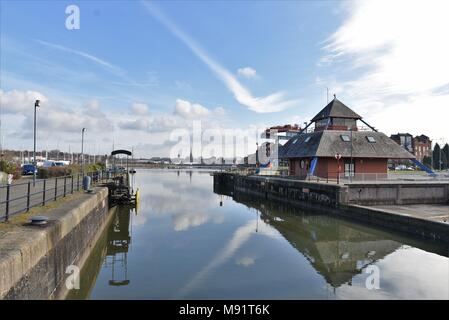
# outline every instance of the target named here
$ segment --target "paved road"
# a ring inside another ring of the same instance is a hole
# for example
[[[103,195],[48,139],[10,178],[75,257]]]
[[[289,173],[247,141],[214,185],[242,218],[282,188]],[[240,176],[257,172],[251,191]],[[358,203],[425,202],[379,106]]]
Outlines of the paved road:
[[[26,178],[15,181],[10,188],[10,195],[9,214],[11,215],[15,213],[22,212],[26,209],[27,205],[28,185],[30,185],[30,207],[42,205],[44,198],[44,179],[37,179],[34,187],[33,185],[32,178]],[[64,179],[62,178],[58,179],[56,187],[55,184],[56,178],[46,179],[45,184],[45,202],[54,201],[55,197],[55,192],[58,199],[64,195]],[[6,213],[6,204],[1,202],[6,201],[7,190],[5,185],[0,185],[0,210],[0,221],[2,221]],[[67,178],[65,182],[66,188],[66,194],[70,194],[72,190],[72,182],[70,178]],[[76,191],[78,186],[76,177],[73,182],[73,190]],[[80,182],[80,188],[82,187]]]

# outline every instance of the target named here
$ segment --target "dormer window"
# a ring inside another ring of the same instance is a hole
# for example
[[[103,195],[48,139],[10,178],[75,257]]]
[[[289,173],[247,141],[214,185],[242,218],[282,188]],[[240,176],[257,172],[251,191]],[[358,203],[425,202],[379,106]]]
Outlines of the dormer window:
[[[340,134],[340,136],[342,140],[342,141],[346,142],[350,142],[350,138],[349,135],[342,134],[341,136]]]
[[[372,143],[376,143],[376,141],[374,137],[370,136],[366,136],[366,138],[368,141],[368,142]]]
[[[310,140],[311,136],[307,137],[304,141],[306,143]]]

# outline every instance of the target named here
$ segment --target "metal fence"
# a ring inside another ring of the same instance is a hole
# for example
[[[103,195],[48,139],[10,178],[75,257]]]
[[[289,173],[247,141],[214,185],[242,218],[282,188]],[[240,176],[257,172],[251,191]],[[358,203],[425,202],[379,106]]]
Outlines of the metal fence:
[[[341,172],[330,172],[324,176],[308,175],[303,179],[305,180],[323,182],[332,182],[348,184],[349,183],[367,183],[386,182],[384,183],[393,182],[405,181],[420,182],[435,182],[440,181],[449,182],[449,176],[441,174],[431,175],[424,173],[420,174],[411,172],[398,174],[394,173],[354,173],[350,174]]]
[[[25,182],[21,182],[10,184],[0,185],[0,220],[8,221],[9,217],[19,213],[28,212],[31,208],[39,206],[44,206],[50,202],[66,196],[82,189],[83,178],[82,174],[73,175],[44,179],[38,179],[34,184],[31,179]],[[91,177],[92,183],[96,183],[102,180],[104,176],[103,172],[99,171],[97,172],[92,172],[85,174]]]

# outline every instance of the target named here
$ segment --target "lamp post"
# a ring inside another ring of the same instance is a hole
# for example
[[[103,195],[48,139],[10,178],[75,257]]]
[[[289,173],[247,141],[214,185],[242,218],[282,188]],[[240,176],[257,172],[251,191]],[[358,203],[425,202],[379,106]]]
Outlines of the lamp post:
[[[256,142],[256,168],[260,167],[259,166],[259,162],[258,149],[258,142]]]
[[[83,150],[84,144],[84,133],[86,129],[87,128],[82,128],[82,132],[81,149],[81,160],[82,174],[83,178],[84,176],[84,153],[83,155],[84,148]]]
[[[33,153],[34,159],[33,178],[33,187],[35,186],[36,180],[37,163],[36,158],[36,111],[37,109],[40,105],[40,100],[36,100],[35,102],[34,109],[34,144]]]
[[[355,169],[355,166],[353,166],[353,129],[351,126],[350,131],[350,138],[351,142],[350,155],[350,168],[349,172],[350,178],[350,182],[352,182],[353,168]]]

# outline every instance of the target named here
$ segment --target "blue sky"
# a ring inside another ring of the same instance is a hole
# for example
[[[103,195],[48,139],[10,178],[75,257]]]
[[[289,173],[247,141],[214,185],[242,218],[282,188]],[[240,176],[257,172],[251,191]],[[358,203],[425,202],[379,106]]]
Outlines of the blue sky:
[[[22,104],[42,96],[44,102],[40,112],[52,112],[52,117],[41,122],[41,147],[68,149],[69,144],[76,148],[78,127],[89,126],[90,142],[95,150],[114,139],[115,144],[128,146],[131,139],[143,156],[167,152],[166,143],[171,129],[188,125],[185,120],[201,119],[210,126],[240,127],[306,122],[326,104],[326,86],[342,100],[388,134],[399,131],[449,138],[442,129],[428,133],[425,126],[418,128],[414,122],[421,124],[422,117],[408,119],[399,127],[391,119],[404,114],[404,101],[417,106],[423,103],[446,115],[449,80],[441,74],[448,66],[424,63],[424,71],[429,73],[421,82],[408,82],[407,67],[422,63],[419,55],[397,70],[388,66],[410,45],[404,29],[397,30],[397,37],[388,37],[396,31],[385,32],[384,27],[397,28],[386,16],[383,27],[373,27],[363,21],[385,9],[386,4],[328,1],[171,1],[157,2],[123,1],[1,1],[1,72],[3,145],[8,148],[19,147],[30,148],[29,131],[31,118]],[[80,10],[80,30],[66,30],[66,6],[76,4]],[[405,25],[422,11],[422,3],[417,3],[409,18],[404,18]],[[391,12],[400,11],[401,6],[388,6]],[[433,47],[446,45],[432,41]],[[448,47],[438,48],[444,54]],[[411,106],[407,114],[416,112]],[[55,140],[54,132],[62,133]]]

